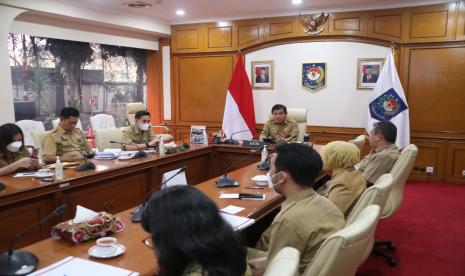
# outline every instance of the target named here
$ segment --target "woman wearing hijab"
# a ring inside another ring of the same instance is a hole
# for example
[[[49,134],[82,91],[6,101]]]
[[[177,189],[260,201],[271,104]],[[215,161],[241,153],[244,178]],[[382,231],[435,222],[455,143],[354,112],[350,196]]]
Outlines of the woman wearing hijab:
[[[329,143],[322,148],[320,152],[323,162],[323,170],[327,171],[331,171],[331,180],[326,183],[326,187],[328,188],[327,196],[344,214],[346,218],[359,198],[366,188],[366,183],[361,172],[355,169],[354,165],[360,161],[360,152],[357,146],[347,142],[341,141],[335,141]]]

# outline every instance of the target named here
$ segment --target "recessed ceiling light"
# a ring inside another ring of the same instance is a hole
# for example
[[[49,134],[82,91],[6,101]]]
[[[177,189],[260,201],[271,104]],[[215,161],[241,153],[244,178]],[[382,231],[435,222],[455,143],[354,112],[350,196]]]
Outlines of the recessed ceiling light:
[[[220,21],[219,23],[218,21],[218,26],[221,27],[225,27],[229,25],[228,22],[224,21]]]
[[[302,2],[302,0],[292,0],[292,4],[297,5],[301,4]]]
[[[127,2],[123,3],[123,5],[127,5],[128,7],[135,8],[141,8],[150,7],[153,5],[142,1],[134,1],[132,2]]]
[[[176,14],[180,16],[183,16],[185,13],[185,11],[180,9],[178,10],[176,10]]]

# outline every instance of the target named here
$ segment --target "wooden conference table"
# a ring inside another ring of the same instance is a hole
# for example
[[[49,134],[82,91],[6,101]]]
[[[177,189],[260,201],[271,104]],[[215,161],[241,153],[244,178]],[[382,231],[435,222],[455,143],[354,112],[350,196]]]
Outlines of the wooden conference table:
[[[188,183],[195,185],[215,201],[220,209],[231,204],[246,208],[237,214],[258,220],[281,205],[283,198],[267,189],[259,190],[244,189],[246,185],[253,184],[252,176],[266,173],[257,169],[255,164],[249,165],[259,160],[260,154],[245,158],[251,152],[249,148],[231,145],[192,145],[189,149],[180,153],[166,155],[162,157],[157,154],[152,154],[145,158],[129,160],[92,160],[96,165],[96,171],[77,172],[72,169],[65,170],[64,181],[44,182],[30,177],[26,178],[0,177],[0,182],[6,184],[6,189],[0,192],[0,224],[3,228],[0,232],[0,251],[4,252],[13,236],[47,215],[60,204],[66,203],[69,207],[67,212],[57,219],[53,219],[20,239],[15,248],[31,245],[26,249],[38,254],[40,268],[69,256],[89,258],[87,251],[95,242],[89,242],[73,246],[70,242],[50,240],[50,228],[57,223],[74,217],[75,207],[78,204],[96,211],[106,211],[120,216],[126,224],[125,231],[115,234],[121,244],[126,245],[126,253],[122,256],[109,260],[98,261],[140,272],[143,275],[152,273],[157,268],[152,250],[143,244],[142,240],[149,235],[142,230],[140,224],[130,223],[130,212],[147,197],[146,196],[151,190],[159,188],[163,173],[185,166]],[[228,192],[266,193],[266,200],[260,201],[229,199],[219,199],[219,193]],[[240,188],[217,189],[213,182],[229,168],[234,171],[228,174],[240,182]]]
[[[75,245],[69,242],[61,240],[47,239],[24,248],[26,250],[35,253],[39,259],[39,268],[42,268],[69,256],[73,256],[119,267],[138,272],[142,275],[153,275],[158,269],[153,250],[144,244],[144,239],[150,236],[144,231],[139,223],[133,223],[130,221],[131,213],[135,209],[133,208],[117,214],[124,222],[126,226],[125,231],[111,235],[117,238],[119,243],[123,244],[126,248],[126,252],[121,256],[111,259],[97,259],[89,256],[88,249],[95,244],[95,240]],[[215,183],[216,177],[195,186],[206,194],[221,208],[232,205],[246,208],[235,215],[245,216],[251,218],[259,219],[279,206],[284,199],[281,195],[273,192],[269,188],[252,190],[244,187],[254,182],[249,179],[258,174],[263,174],[263,171],[259,171],[254,164],[237,170],[228,175],[241,182],[240,187],[236,188],[225,188],[221,189],[215,188]],[[241,192],[266,194],[266,198],[264,201],[232,199],[219,199],[219,194],[224,193],[236,193]]]

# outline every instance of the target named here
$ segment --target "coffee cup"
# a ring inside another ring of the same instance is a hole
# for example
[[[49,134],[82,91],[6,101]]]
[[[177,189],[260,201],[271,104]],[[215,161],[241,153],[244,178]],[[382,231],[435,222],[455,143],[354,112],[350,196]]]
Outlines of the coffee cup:
[[[116,249],[114,245],[118,244],[117,243],[117,239],[113,237],[105,237],[98,239],[96,242],[97,247],[96,248],[97,253],[101,255],[110,255],[114,253],[115,253]]]

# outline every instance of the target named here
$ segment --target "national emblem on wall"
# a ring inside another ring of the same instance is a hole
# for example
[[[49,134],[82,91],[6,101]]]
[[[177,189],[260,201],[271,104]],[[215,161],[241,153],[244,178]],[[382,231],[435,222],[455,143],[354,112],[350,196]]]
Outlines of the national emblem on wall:
[[[312,91],[316,91],[326,86],[327,73],[326,70],[326,63],[302,63],[302,85],[303,87]]]

